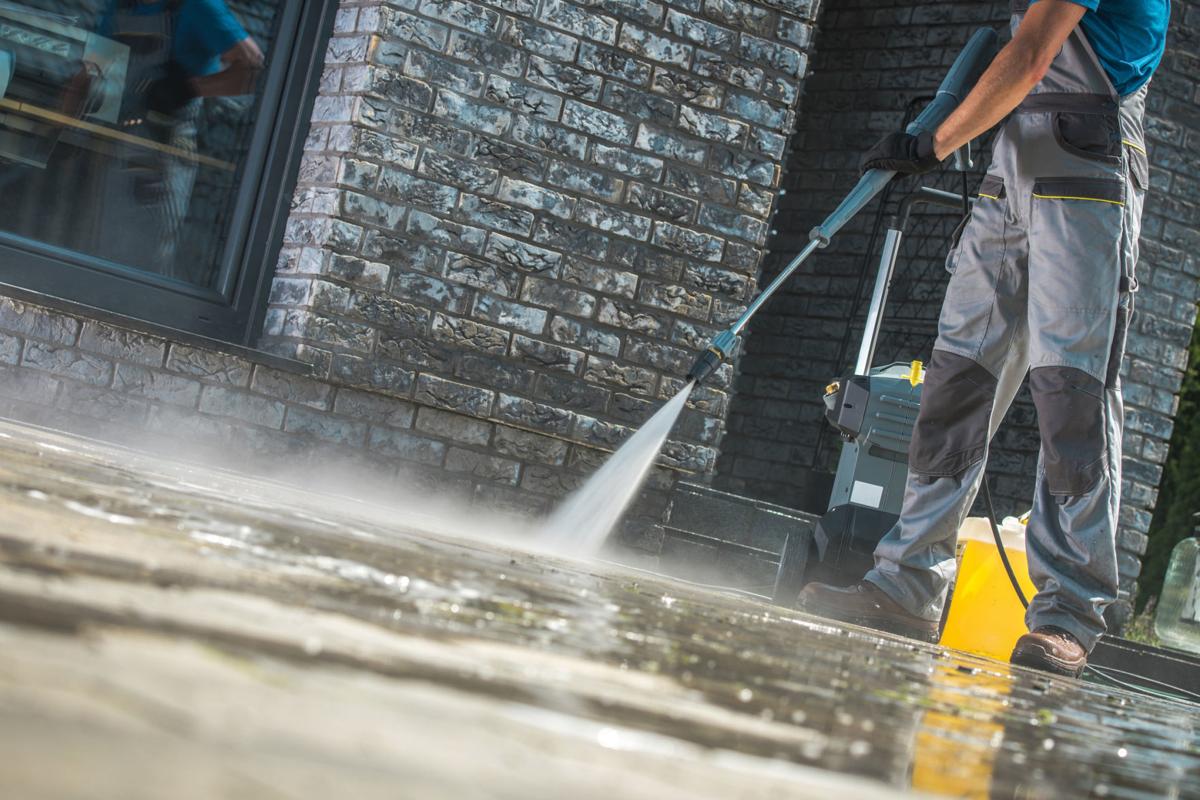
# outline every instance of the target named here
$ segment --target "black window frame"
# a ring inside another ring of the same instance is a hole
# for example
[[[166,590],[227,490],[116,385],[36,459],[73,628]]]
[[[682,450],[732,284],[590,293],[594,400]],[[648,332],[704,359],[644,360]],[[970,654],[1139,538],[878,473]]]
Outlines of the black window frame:
[[[0,231],[0,293],[24,294],[34,293],[86,309],[96,309],[143,323],[240,345],[253,346],[262,330],[270,288],[290,211],[301,159],[339,0],[287,0],[281,8],[278,31],[259,90],[259,100],[242,177],[235,191],[233,221],[217,266],[219,288],[209,289],[181,284],[131,267],[123,268],[74,252]]]

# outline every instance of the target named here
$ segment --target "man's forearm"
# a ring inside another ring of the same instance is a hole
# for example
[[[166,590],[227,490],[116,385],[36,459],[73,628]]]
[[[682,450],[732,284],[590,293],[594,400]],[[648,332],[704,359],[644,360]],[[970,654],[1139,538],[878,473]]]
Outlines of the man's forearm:
[[[935,133],[933,147],[938,159],[944,159],[964,144],[991,128],[1017,107],[1042,78],[1067,38],[1083,16],[1084,7],[1066,0],[1041,0],[1031,6],[1012,41],[1004,47],[981,77],[975,87]]]
[[[223,69],[213,75],[191,78],[191,86],[196,95],[203,97],[226,96],[237,96],[251,93],[264,64],[264,56],[253,38],[247,37],[222,54]]]
[[[944,159],[960,147],[997,124],[1019,104],[1042,77],[1044,70],[1022,50],[1010,46],[1003,49],[982,76],[976,86],[937,130],[934,137],[934,150],[939,159]]]

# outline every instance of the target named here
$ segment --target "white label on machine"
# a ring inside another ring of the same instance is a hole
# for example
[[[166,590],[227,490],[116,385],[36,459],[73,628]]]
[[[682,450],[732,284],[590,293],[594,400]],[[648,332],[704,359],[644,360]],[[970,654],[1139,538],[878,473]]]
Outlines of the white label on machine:
[[[855,480],[850,497],[850,503],[873,508],[879,508],[882,498],[883,490],[883,486]]]

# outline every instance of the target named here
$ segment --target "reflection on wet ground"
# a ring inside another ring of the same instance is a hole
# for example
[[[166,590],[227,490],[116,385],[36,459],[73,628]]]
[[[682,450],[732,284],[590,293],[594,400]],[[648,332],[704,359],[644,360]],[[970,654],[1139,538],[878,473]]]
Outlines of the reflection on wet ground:
[[[888,797],[909,793],[963,797],[1200,797],[1200,744],[1196,708],[1039,675],[678,583],[612,565],[580,563],[523,550],[476,521],[474,540],[438,534],[420,508],[384,508],[144,456],[0,422],[0,749],[0,794],[13,798],[104,797],[673,798]]]

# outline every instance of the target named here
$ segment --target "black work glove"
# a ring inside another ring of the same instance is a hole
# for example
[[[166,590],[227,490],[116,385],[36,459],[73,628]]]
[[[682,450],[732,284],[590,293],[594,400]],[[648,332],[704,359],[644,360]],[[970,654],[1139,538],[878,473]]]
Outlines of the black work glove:
[[[873,169],[893,170],[901,174],[922,174],[935,168],[941,163],[934,152],[932,132],[923,132],[915,136],[904,132],[895,132],[887,135],[873,146],[864,156],[861,162],[861,168],[863,172]]]
[[[150,111],[173,116],[197,95],[184,68],[176,60],[168,60],[164,66],[164,75],[153,81],[147,86],[145,95],[146,107]]]

